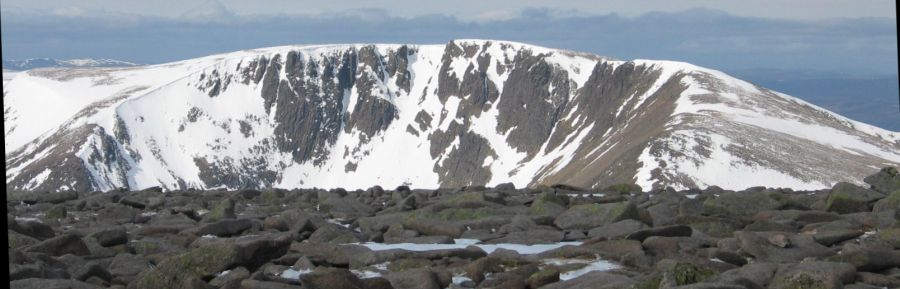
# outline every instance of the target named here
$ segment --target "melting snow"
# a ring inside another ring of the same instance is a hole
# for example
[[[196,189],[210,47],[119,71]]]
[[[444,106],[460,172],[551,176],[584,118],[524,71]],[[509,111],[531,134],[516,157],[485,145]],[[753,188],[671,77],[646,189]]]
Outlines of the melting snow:
[[[301,270],[297,270],[292,267],[288,269],[287,269],[280,274],[281,277],[291,279],[299,279],[300,276],[304,274],[308,274],[312,272],[312,270],[307,269]]]
[[[560,280],[564,281],[576,278],[593,271],[604,271],[619,268],[619,266],[608,261],[600,259],[594,260],[570,259],[549,259],[544,261],[545,264],[550,264],[558,266],[569,264],[585,264],[584,267],[574,270],[564,272],[560,274]]]
[[[470,246],[474,246],[480,248],[489,254],[498,249],[503,249],[512,250],[524,255],[537,254],[569,245],[577,246],[582,242],[564,242],[549,244],[537,244],[533,245],[511,244],[506,243],[500,244],[478,244],[479,240],[475,239],[455,239],[455,244],[421,244],[405,243],[389,244],[368,242],[364,243],[356,243],[375,251],[379,251],[396,249],[400,249],[410,251],[426,251],[437,250],[462,249]]]
[[[99,188],[160,186],[169,190],[182,184],[204,188],[196,161],[200,159],[219,164],[263,163],[264,169],[281,173],[274,187],[291,188],[302,186],[366,188],[376,182],[386,187],[408,184],[419,187],[439,187],[439,176],[434,171],[434,165],[460,144],[455,138],[448,149],[432,157],[429,134],[447,130],[451,122],[470,122],[469,131],[485,138],[495,153],[480,164],[491,171],[487,186],[510,181],[519,188],[530,184],[536,176],[559,172],[584,151],[603,155],[619,144],[585,149],[580,142],[595,137],[590,119],[571,109],[564,119],[574,119],[575,129],[559,147],[547,152],[545,142],[535,157],[525,161],[526,155],[506,143],[508,135],[497,131],[497,100],[479,116],[466,119],[456,114],[467,95],[450,96],[443,104],[436,96],[445,45],[420,45],[407,57],[411,79],[409,92],[396,86],[397,78],[364,66],[358,73],[380,74],[373,89],[384,93],[376,95],[395,105],[396,117],[387,129],[363,141],[360,131],[342,132],[327,150],[323,163],[296,163],[290,152],[280,152],[270,143],[275,134],[273,119],[277,106],[268,113],[260,100],[261,86],[234,81],[215,98],[196,88],[202,77],[239,75],[250,61],[265,57],[269,59],[292,52],[311,59],[337,55],[348,49],[360,49],[361,44],[340,45],[285,46],[241,51],[153,66],[95,69],[86,74],[62,69],[54,77],[32,71],[19,73],[4,86],[6,151],[27,150],[38,158],[46,157],[49,150],[35,152],[36,146],[28,144],[67,127],[86,124],[98,124],[109,136],[115,131],[119,118],[128,129],[129,144],[118,148],[141,156],[133,159],[126,153],[121,167],[105,169],[99,162],[87,168],[93,177],[104,175]],[[635,60],[635,64],[655,67],[662,74],[645,94],[631,96],[628,104],[635,108],[653,101],[652,94],[674,76],[684,72],[683,84],[688,87],[677,101],[674,115],[721,112],[733,121],[769,129],[852,152],[862,152],[900,163],[900,154],[837,128],[808,125],[800,119],[778,119],[750,109],[740,109],[724,104],[710,104],[693,101],[692,97],[709,93],[712,88],[702,87],[697,77],[709,76],[729,90],[716,93],[721,100],[740,103],[746,95],[812,107],[844,124],[848,131],[871,135],[889,141],[900,141],[900,135],[846,119],[794,98],[778,93],[764,93],[755,86],[720,72],[680,62]],[[684,160],[660,159],[645,149],[639,157],[643,164],[637,175],[637,183],[647,189],[654,179],[650,171],[662,160],[670,162],[699,184],[720,184],[735,180],[735,187],[763,179],[778,186],[818,187],[823,184],[799,180],[777,171],[732,163],[721,149],[712,153],[727,159],[694,164]],[[565,71],[575,87],[583,87],[598,61],[617,66],[627,62],[512,42],[497,42],[484,49],[485,40],[457,40],[456,43],[479,45],[479,52],[492,56],[484,75],[501,93],[511,70],[498,71],[499,66],[524,49],[546,56],[547,62]],[[342,94],[343,112],[352,112],[360,94],[355,88]],[[426,130],[414,136],[405,130],[409,124],[418,130],[417,116],[421,113],[431,117]],[[461,78],[473,61],[466,58],[451,62],[451,72]],[[374,45],[377,54],[385,55],[398,49],[400,44]],[[29,159],[15,167],[8,168],[7,179],[20,173],[33,159]],[[250,120],[253,134],[245,137],[240,131],[238,122]],[[98,134],[80,155],[83,159],[100,144]],[[186,121],[186,116],[195,106],[203,112],[194,122]],[[74,115],[90,107],[97,108],[98,112],[73,120]],[[719,145],[734,141],[722,136],[712,136]],[[623,105],[615,114],[628,114]],[[385,175],[383,167],[392,167],[392,172]],[[357,168],[352,171],[344,169],[351,163]],[[120,173],[125,179],[111,177]],[[441,111],[448,115],[441,121]]]

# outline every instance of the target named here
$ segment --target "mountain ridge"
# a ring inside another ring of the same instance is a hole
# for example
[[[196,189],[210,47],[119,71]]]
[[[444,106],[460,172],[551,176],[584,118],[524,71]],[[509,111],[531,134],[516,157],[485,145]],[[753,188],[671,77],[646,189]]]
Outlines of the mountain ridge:
[[[137,67],[85,69],[42,69],[12,80],[4,92],[6,136],[8,189],[99,190],[161,186],[166,188],[343,186],[365,188],[373,183],[430,187],[494,184],[511,181],[518,186],[561,183],[590,187],[622,182],[636,183],[646,188],[761,185],[806,188],[831,186],[832,182],[857,179],[871,169],[900,162],[899,134],[849,120],[792,97],[760,88],[716,71],[681,62],[641,60],[628,61],[513,42],[486,40],[455,40],[445,45],[362,44],[342,45],[286,46],[242,51],[165,64]],[[68,107],[40,107],[57,113],[51,118],[35,115],[34,100],[22,100],[27,92],[47,102],[65,103]],[[852,173],[845,175],[825,171],[836,165]],[[50,169],[48,163],[63,164],[68,172]],[[752,143],[757,136],[771,140],[767,144]],[[787,147],[800,155],[780,155]],[[803,134],[809,128],[823,135]]]
[[[15,70],[20,71],[41,68],[58,67],[69,67],[73,68],[84,67],[113,67],[138,66],[139,64],[130,62],[112,59],[92,58],[83,58],[63,60],[48,58],[29,58],[31,59],[17,60],[3,60],[2,64],[4,69]]]

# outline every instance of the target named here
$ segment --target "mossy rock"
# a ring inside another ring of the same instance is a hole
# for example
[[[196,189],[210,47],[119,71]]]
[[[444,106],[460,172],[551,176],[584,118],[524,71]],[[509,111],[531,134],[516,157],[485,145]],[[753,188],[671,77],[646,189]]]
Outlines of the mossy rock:
[[[703,204],[703,211],[708,215],[729,217],[744,220],[750,220],[757,213],[763,211],[776,210],[785,203],[771,197],[769,192],[761,191],[759,192],[732,192],[721,194],[719,197],[707,199]]]
[[[8,247],[14,249],[26,247],[41,242],[34,238],[19,233],[8,229]]]
[[[494,207],[502,205],[505,203],[502,197],[496,194],[490,195],[486,192],[465,192],[449,196],[438,202],[435,206],[442,208],[466,208],[489,207]]]
[[[484,194],[483,192],[467,192],[465,193],[460,193],[451,196],[440,202],[446,204],[458,204],[470,202],[476,202],[485,201]]]
[[[688,216],[679,216],[676,221],[677,224],[685,225],[689,226],[693,229],[704,233],[710,236],[720,238],[725,238],[733,236],[734,231],[744,228],[745,224],[742,222],[737,220],[725,218],[708,216],[690,215]]]
[[[235,209],[235,203],[231,198],[227,198],[222,201],[214,208],[208,213],[203,216],[203,222],[214,222],[219,221],[225,219],[231,219],[236,218]]]
[[[631,202],[620,202],[618,203],[596,204],[595,203],[578,205],[572,207],[561,214],[554,220],[554,224],[559,228],[566,229],[576,229],[589,230],[601,226],[627,219],[634,219],[639,220],[639,213],[635,204]]]
[[[527,278],[526,282],[530,288],[538,288],[544,285],[559,281],[560,279],[560,271],[555,267],[550,267],[534,273]]]
[[[237,247],[231,244],[220,243],[204,246],[183,254],[166,259],[153,269],[141,273],[136,280],[128,285],[128,289],[143,289],[184,288],[185,281],[192,278],[203,279],[233,267],[240,261],[240,253]]]
[[[777,278],[773,280],[770,288],[779,289],[827,289],[832,288],[823,280],[814,274],[806,272],[797,272],[797,273]]]
[[[900,189],[893,192],[883,199],[876,202],[873,207],[873,212],[879,212],[893,210],[900,210]]]
[[[896,249],[900,249],[900,228],[891,228],[889,229],[881,230],[874,236],[879,240],[884,241],[892,245]]]
[[[33,204],[38,202],[39,198],[36,192],[20,191],[7,191],[7,202],[22,202],[28,204]]]
[[[660,289],[660,284],[662,280],[662,275],[655,275],[642,280],[641,280],[634,284],[629,287],[629,289]]]
[[[566,210],[565,206],[567,203],[567,201],[561,197],[549,192],[544,192],[537,196],[530,206],[531,210],[535,215],[548,216],[556,216]]]
[[[716,275],[716,272],[710,269],[689,263],[678,263],[670,270],[663,274],[667,274],[673,278],[677,286],[687,285],[702,282],[711,277]]]
[[[432,262],[430,260],[421,258],[405,258],[392,261],[387,265],[388,270],[394,272],[398,272],[403,271],[408,269],[421,268],[429,268],[432,266]]]
[[[66,217],[67,215],[67,210],[65,206],[61,205],[57,205],[55,206],[50,208],[45,214],[45,218],[50,219],[61,219]]]
[[[846,214],[860,212],[866,212],[871,210],[871,205],[876,201],[885,197],[885,196],[877,192],[857,186],[853,184],[844,182],[840,182],[833,187],[826,202],[826,210],[842,214]]]
[[[135,254],[145,256],[159,253],[163,253],[168,250],[166,250],[166,246],[161,245],[158,241],[146,240],[133,240],[128,243],[129,249]]]
[[[616,192],[621,194],[636,193],[642,192],[642,188],[639,186],[635,184],[623,183],[625,184],[617,184],[609,186],[602,191],[612,192]]]
[[[260,197],[263,203],[268,204],[275,204],[279,203],[282,198],[283,198],[285,194],[282,190],[273,189],[269,189],[261,193],[259,197]]]
[[[887,193],[896,191],[900,189],[900,172],[897,167],[885,167],[875,174],[864,178],[864,182],[871,185],[874,190],[887,194]]]
[[[491,217],[496,215],[497,211],[492,208],[449,208],[434,212],[417,211],[408,217],[413,219],[420,218],[447,221],[461,221],[476,220]]]

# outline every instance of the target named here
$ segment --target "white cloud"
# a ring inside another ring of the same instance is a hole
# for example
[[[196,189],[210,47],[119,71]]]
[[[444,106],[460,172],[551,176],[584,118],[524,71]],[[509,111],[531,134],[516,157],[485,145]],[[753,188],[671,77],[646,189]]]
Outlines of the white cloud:
[[[695,8],[715,9],[741,16],[808,20],[829,18],[856,17],[885,17],[896,18],[895,0],[755,0],[607,0],[603,1],[589,0],[559,0],[551,2],[543,0],[520,0],[516,1],[486,0],[423,1],[419,0],[349,0],[327,1],[263,0],[252,1],[240,0],[220,0],[223,6],[238,15],[336,13],[357,9],[382,9],[390,12],[391,16],[412,17],[434,14],[444,14],[468,21],[481,21],[491,16],[504,18],[530,8],[545,8],[576,11],[587,14],[602,14],[615,13],[628,16],[636,16],[650,12],[672,12]],[[65,2],[90,10],[99,10],[162,17],[176,17],[185,12],[174,7],[194,7],[209,0],[115,0],[73,0]],[[17,7],[32,9],[54,10],[60,4],[59,0],[3,0],[2,10]]]
[[[65,7],[61,8],[52,9],[51,14],[55,16],[70,17],[76,17],[83,16],[86,14],[86,10],[82,8],[78,7]]]

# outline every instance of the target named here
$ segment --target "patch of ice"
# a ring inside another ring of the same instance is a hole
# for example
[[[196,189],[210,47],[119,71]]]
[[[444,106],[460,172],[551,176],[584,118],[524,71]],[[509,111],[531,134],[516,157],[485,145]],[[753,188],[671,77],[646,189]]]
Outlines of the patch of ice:
[[[478,244],[479,240],[471,239],[455,239],[455,244],[420,244],[406,243],[388,244],[368,242],[362,243],[353,243],[364,246],[374,251],[379,251],[396,249],[400,249],[410,251],[427,251],[438,250],[461,249],[465,248],[469,246],[474,246],[480,248],[489,254],[498,249],[503,249],[512,250],[524,255],[537,254],[569,245],[577,246],[582,242],[563,242],[547,244],[541,244],[529,245],[502,243],[500,244]]]
[[[292,267],[288,269],[287,269],[280,274],[281,277],[289,279],[298,279],[302,275],[307,274],[312,272],[312,270],[306,269],[301,270],[297,270]]]
[[[30,217],[15,217],[15,220],[19,222],[24,222],[28,221],[41,222],[39,219]]]
[[[377,264],[371,266],[374,268],[380,270],[388,270],[387,266],[391,263],[389,262],[385,262]]]
[[[340,223],[345,220],[339,219],[329,219],[325,220],[329,223],[330,223],[342,226],[342,227],[349,228],[350,226],[350,224],[346,224]]]
[[[546,259],[544,263],[558,266],[572,264],[585,264],[585,266],[578,269],[565,272],[560,275],[560,280],[570,280],[581,276],[590,272],[611,270],[619,267],[619,266],[611,262],[601,259],[592,260],[574,259]]]
[[[351,269],[350,271],[354,274],[361,279],[380,277],[383,275],[379,272],[372,271],[366,270],[359,270]]]
[[[464,282],[470,281],[474,281],[468,277],[461,275],[454,275],[452,278],[452,283],[456,285],[460,285]]]

